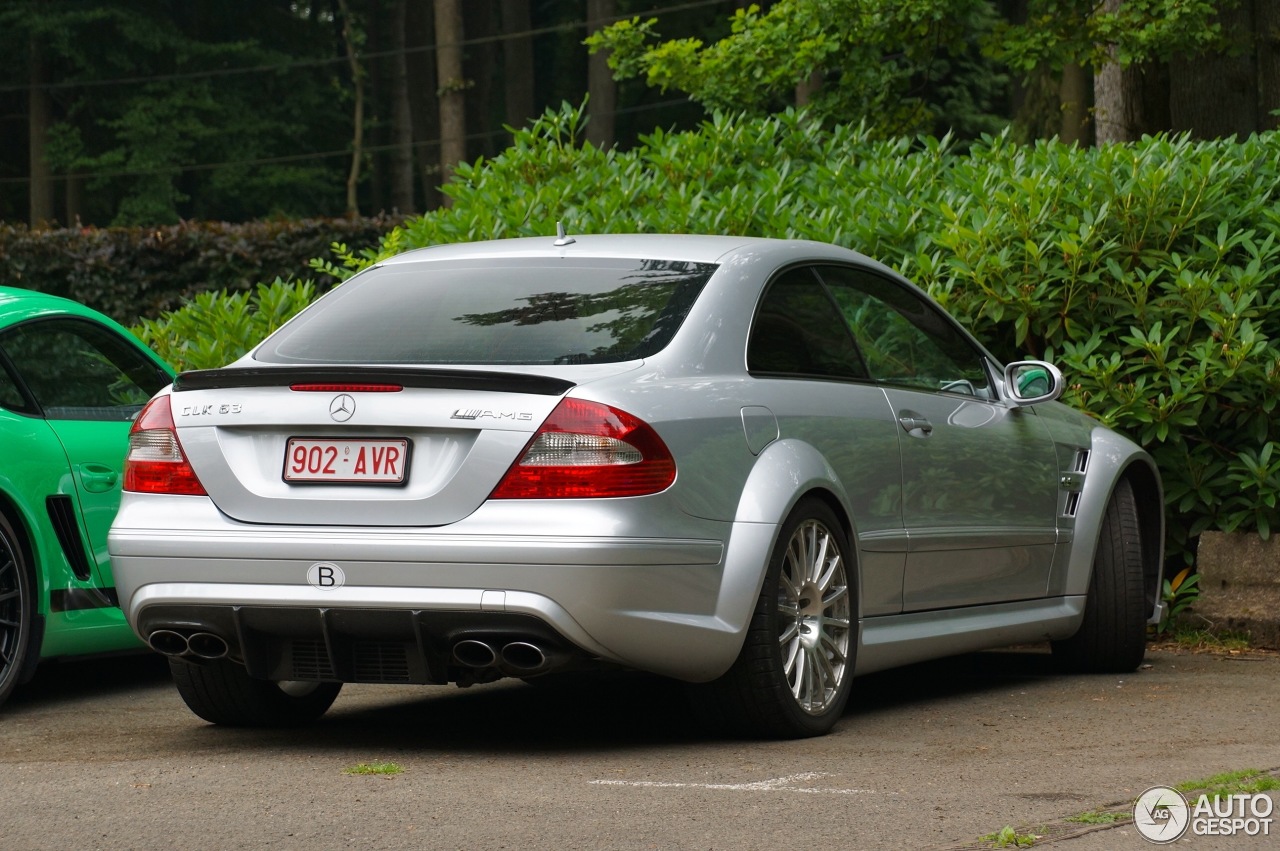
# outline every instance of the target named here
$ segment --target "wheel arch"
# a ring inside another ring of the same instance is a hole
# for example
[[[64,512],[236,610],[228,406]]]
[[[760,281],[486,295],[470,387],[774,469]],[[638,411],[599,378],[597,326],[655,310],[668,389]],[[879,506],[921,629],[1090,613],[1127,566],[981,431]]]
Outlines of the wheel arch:
[[[749,600],[745,593],[740,593],[726,611],[723,598],[719,614],[744,627],[763,585],[769,559],[785,520],[802,500],[811,496],[821,500],[832,510],[840,522],[848,544],[860,616],[861,588],[856,525],[845,490],[834,470],[818,450],[806,442],[793,439],[783,439],[770,444],[759,456],[744,486],[734,519],[736,524],[769,525],[768,546],[754,553],[749,568],[739,563],[742,555],[731,541],[726,558],[726,587],[733,585],[750,591]],[[732,581],[728,575],[731,570],[735,575]]]
[[[1142,547],[1147,614],[1149,618],[1158,618],[1164,555],[1164,503],[1162,486],[1158,470],[1151,456],[1130,440],[1104,428],[1095,428],[1092,435],[1091,468],[1087,475],[1077,516],[1065,590],[1065,594],[1084,596],[1088,592],[1103,516],[1116,488],[1121,481],[1127,481],[1132,488],[1137,506]]]

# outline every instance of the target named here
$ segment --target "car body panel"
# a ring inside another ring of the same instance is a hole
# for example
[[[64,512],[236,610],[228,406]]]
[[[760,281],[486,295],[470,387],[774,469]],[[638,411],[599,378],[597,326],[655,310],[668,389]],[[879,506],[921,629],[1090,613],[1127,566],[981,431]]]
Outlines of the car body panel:
[[[130,423],[123,413],[117,419],[96,421],[46,417],[40,411],[10,410],[0,404],[0,509],[7,513],[33,569],[36,597],[35,654],[39,659],[142,648],[119,608],[107,551],[107,535],[121,492],[120,476]],[[16,329],[40,328],[42,323],[65,323],[107,334],[144,366],[168,381],[173,371],[114,320],[82,305],[47,294],[0,286],[0,347]],[[61,538],[55,528],[50,503],[57,500],[66,526]]]

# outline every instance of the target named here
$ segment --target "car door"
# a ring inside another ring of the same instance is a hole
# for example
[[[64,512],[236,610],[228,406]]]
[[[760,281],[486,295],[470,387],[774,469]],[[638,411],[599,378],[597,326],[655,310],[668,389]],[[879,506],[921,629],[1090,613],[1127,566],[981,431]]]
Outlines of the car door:
[[[856,529],[861,579],[860,609],[867,616],[901,612],[903,576],[907,544],[901,513],[901,471],[897,427],[882,390],[873,384],[835,305],[811,266],[794,266],[774,276],[757,307],[747,351],[748,371],[760,385],[755,396],[777,416],[780,437],[798,439],[818,449],[836,473],[848,497]]]
[[[1032,409],[1006,406],[995,396],[984,353],[923,295],[874,270],[832,266],[820,269],[853,333],[872,378],[883,388],[898,427],[902,463],[903,521],[909,543],[903,589],[903,611],[913,611],[1045,597],[1057,539],[1057,458],[1049,431]]]
[[[0,348],[62,447],[74,486],[75,516],[89,551],[88,568],[103,587],[113,587],[107,550],[107,533],[118,508],[123,464],[132,419],[152,394],[169,381],[169,374],[135,344],[121,337],[117,332],[89,320],[72,317],[38,319],[9,329],[0,339]]]

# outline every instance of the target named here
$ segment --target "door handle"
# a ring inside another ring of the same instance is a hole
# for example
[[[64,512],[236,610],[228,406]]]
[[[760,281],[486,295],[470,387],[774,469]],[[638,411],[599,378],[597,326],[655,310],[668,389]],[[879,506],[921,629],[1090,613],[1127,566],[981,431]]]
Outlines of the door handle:
[[[81,479],[85,490],[94,493],[105,493],[111,491],[116,485],[119,480],[119,472],[105,465],[94,463],[80,464]]]
[[[910,436],[922,438],[927,437],[931,434],[933,428],[931,422],[926,418],[914,411],[905,410],[898,413],[898,422]]]

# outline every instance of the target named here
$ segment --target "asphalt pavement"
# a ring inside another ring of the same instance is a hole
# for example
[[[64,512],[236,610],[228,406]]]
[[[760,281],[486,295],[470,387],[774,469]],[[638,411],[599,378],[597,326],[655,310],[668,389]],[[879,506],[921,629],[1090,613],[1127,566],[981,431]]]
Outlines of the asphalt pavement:
[[[980,839],[1008,826],[1040,847],[1135,850],[1152,847],[1127,820],[1114,828],[1080,821],[1089,812],[1125,810],[1144,790],[1243,769],[1280,769],[1280,660],[1274,654],[1194,655],[1152,650],[1143,669],[1125,676],[1066,676],[1055,672],[1042,647],[962,656],[859,679],[847,715],[827,738],[787,742],[724,740],[691,724],[679,687],[651,677],[575,678],[541,688],[511,680],[464,690],[453,687],[348,686],[321,722],[303,730],[257,731],[213,727],[187,712],[157,656],[49,665],[0,712],[0,847],[8,851],[91,849],[838,849],[993,847]],[[1188,835],[1177,847],[1229,850],[1278,847],[1279,825],[1269,837]],[[358,766],[386,763],[398,774],[358,774]]]

